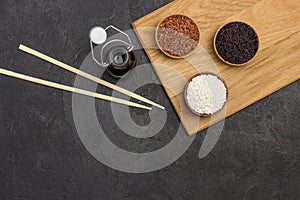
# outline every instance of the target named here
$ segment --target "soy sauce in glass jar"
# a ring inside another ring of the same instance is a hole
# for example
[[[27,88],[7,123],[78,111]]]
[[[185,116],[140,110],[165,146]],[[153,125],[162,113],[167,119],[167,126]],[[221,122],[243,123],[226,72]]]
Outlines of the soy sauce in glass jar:
[[[129,35],[114,26],[111,25],[105,28],[99,27],[95,27],[90,30],[90,43],[92,55],[93,60],[101,67],[106,67],[106,71],[114,78],[118,79],[125,75],[129,70],[133,69],[136,65],[136,57],[132,51],[134,47],[130,38]],[[107,40],[107,29],[112,29],[118,32],[127,38],[127,42],[123,40],[118,38]],[[94,44],[101,45],[101,49],[99,54],[100,58],[97,58],[94,51]]]
[[[107,68],[107,72],[113,77],[117,79],[118,79],[124,76],[129,70],[133,69],[136,65],[136,58],[133,52],[128,50],[127,48],[122,46],[117,46],[119,47],[115,47],[108,52],[107,56],[107,60],[109,64]]]

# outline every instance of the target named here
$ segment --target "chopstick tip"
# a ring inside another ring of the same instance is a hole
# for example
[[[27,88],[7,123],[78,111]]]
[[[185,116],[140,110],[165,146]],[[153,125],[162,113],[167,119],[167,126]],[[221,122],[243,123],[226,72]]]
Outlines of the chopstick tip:
[[[23,44],[19,44],[19,47],[18,47],[21,51],[25,46]]]
[[[164,107],[160,105],[155,106],[163,110],[165,110],[165,107]]]

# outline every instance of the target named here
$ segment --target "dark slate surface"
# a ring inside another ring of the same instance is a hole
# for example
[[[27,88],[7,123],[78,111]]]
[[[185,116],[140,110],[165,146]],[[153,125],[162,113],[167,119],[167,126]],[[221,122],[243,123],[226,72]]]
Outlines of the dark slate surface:
[[[88,199],[123,200],[160,200],[239,199],[300,199],[300,105],[300,81],[294,83],[227,119],[225,123],[225,128],[216,146],[208,156],[201,160],[197,156],[200,147],[206,132],[200,133],[186,153],[176,162],[161,170],[144,174],[132,174],[116,171],[100,163],[88,153],[78,137],[71,117],[71,94],[6,77],[0,75],[0,200],[23,199],[21,200],[38,199],[61,200],[65,199],[76,200]],[[166,0],[143,1],[133,0],[103,0],[77,1],[65,0],[43,1],[39,0],[33,1],[0,0],[0,41],[1,67],[62,83],[72,85],[75,79],[74,75],[17,50],[19,43],[27,44],[74,66],[79,67],[90,50],[87,36],[90,28],[97,24],[104,26],[113,24],[124,30],[131,29],[130,22],[170,2]],[[176,131],[179,121],[175,113],[171,108],[169,128],[163,135],[166,141],[173,137],[172,126]],[[132,117],[140,125],[149,123],[149,116],[132,109]],[[161,87],[150,86],[144,89],[147,93],[156,92],[161,99],[166,99],[165,105],[171,107]],[[136,152],[151,150],[151,140],[146,143],[139,143]],[[150,62],[141,50],[137,55],[139,64]],[[121,148],[127,148],[127,140],[122,140]],[[117,142],[118,138],[114,136],[112,140]],[[109,121],[104,124],[109,126]]]

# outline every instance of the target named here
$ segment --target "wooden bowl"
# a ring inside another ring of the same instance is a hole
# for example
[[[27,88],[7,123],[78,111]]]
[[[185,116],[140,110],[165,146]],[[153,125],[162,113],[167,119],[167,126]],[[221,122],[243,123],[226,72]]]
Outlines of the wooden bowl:
[[[155,34],[155,39],[157,44],[159,48],[166,56],[177,59],[180,58],[184,58],[189,56],[196,50],[197,46],[192,50],[188,53],[186,55],[180,56],[173,55],[163,49],[158,39],[159,39],[158,32],[161,24],[167,19],[174,16],[180,16],[185,17],[191,20],[194,26],[195,25],[197,27],[198,35],[198,40],[194,42],[196,42],[198,44],[200,40],[200,30],[197,24],[194,20],[189,17],[185,15],[179,14],[172,14],[174,15],[170,15],[161,20],[157,26]],[[187,35],[186,37],[188,37]]]
[[[220,27],[217,31],[214,37],[213,44],[214,50],[219,59],[225,63],[232,66],[238,67],[243,66],[251,62],[256,57],[259,50],[259,38],[257,33],[253,28],[253,27],[248,24],[244,22],[238,21],[232,21],[234,22],[229,22]],[[251,59],[244,63],[238,64],[232,63],[228,61],[225,60],[219,53],[217,49],[216,44],[217,37],[221,29],[225,27],[227,25],[231,23],[242,23],[247,25],[252,28],[257,36],[258,44],[258,48],[255,54]]]
[[[225,107],[226,103],[228,100],[228,88],[225,82],[222,78],[215,74],[210,72],[204,72],[195,75],[190,78],[185,86],[184,93],[184,100],[187,107],[191,112],[198,116],[203,117],[209,117],[219,112]],[[211,75],[215,76],[220,80],[221,80],[224,85],[226,89],[226,100],[222,107],[216,112],[211,114],[201,113],[199,113],[192,109],[189,104],[187,98],[187,89],[189,85],[193,78],[200,76],[202,75]]]

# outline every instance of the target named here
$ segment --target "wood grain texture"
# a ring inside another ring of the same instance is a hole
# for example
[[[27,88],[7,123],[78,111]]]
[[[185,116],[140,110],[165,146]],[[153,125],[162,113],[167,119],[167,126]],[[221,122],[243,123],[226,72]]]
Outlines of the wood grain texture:
[[[221,0],[203,0],[199,1],[187,0],[177,0],[136,21],[132,24],[168,95],[188,134],[192,135],[229,116],[265,97],[300,78],[300,0],[247,0],[243,1]],[[225,64],[216,57],[213,48],[213,37],[220,26],[231,21],[243,21],[251,25],[259,35],[260,45],[258,54],[254,60],[245,66],[239,67],[233,67]],[[161,19],[173,13],[184,14],[192,18],[197,22],[201,33],[200,44],[195,53],[185,59],[172,59],[167,57],[157,48],[154,36],[155,28]],[[223,78],[226,82],[229,88],[228,95],[228,101],[224,110],[210,118],[200,118],[191,113],[184,104],[183,92],[187,79],[200,72],[206,71],[214,72]]]

